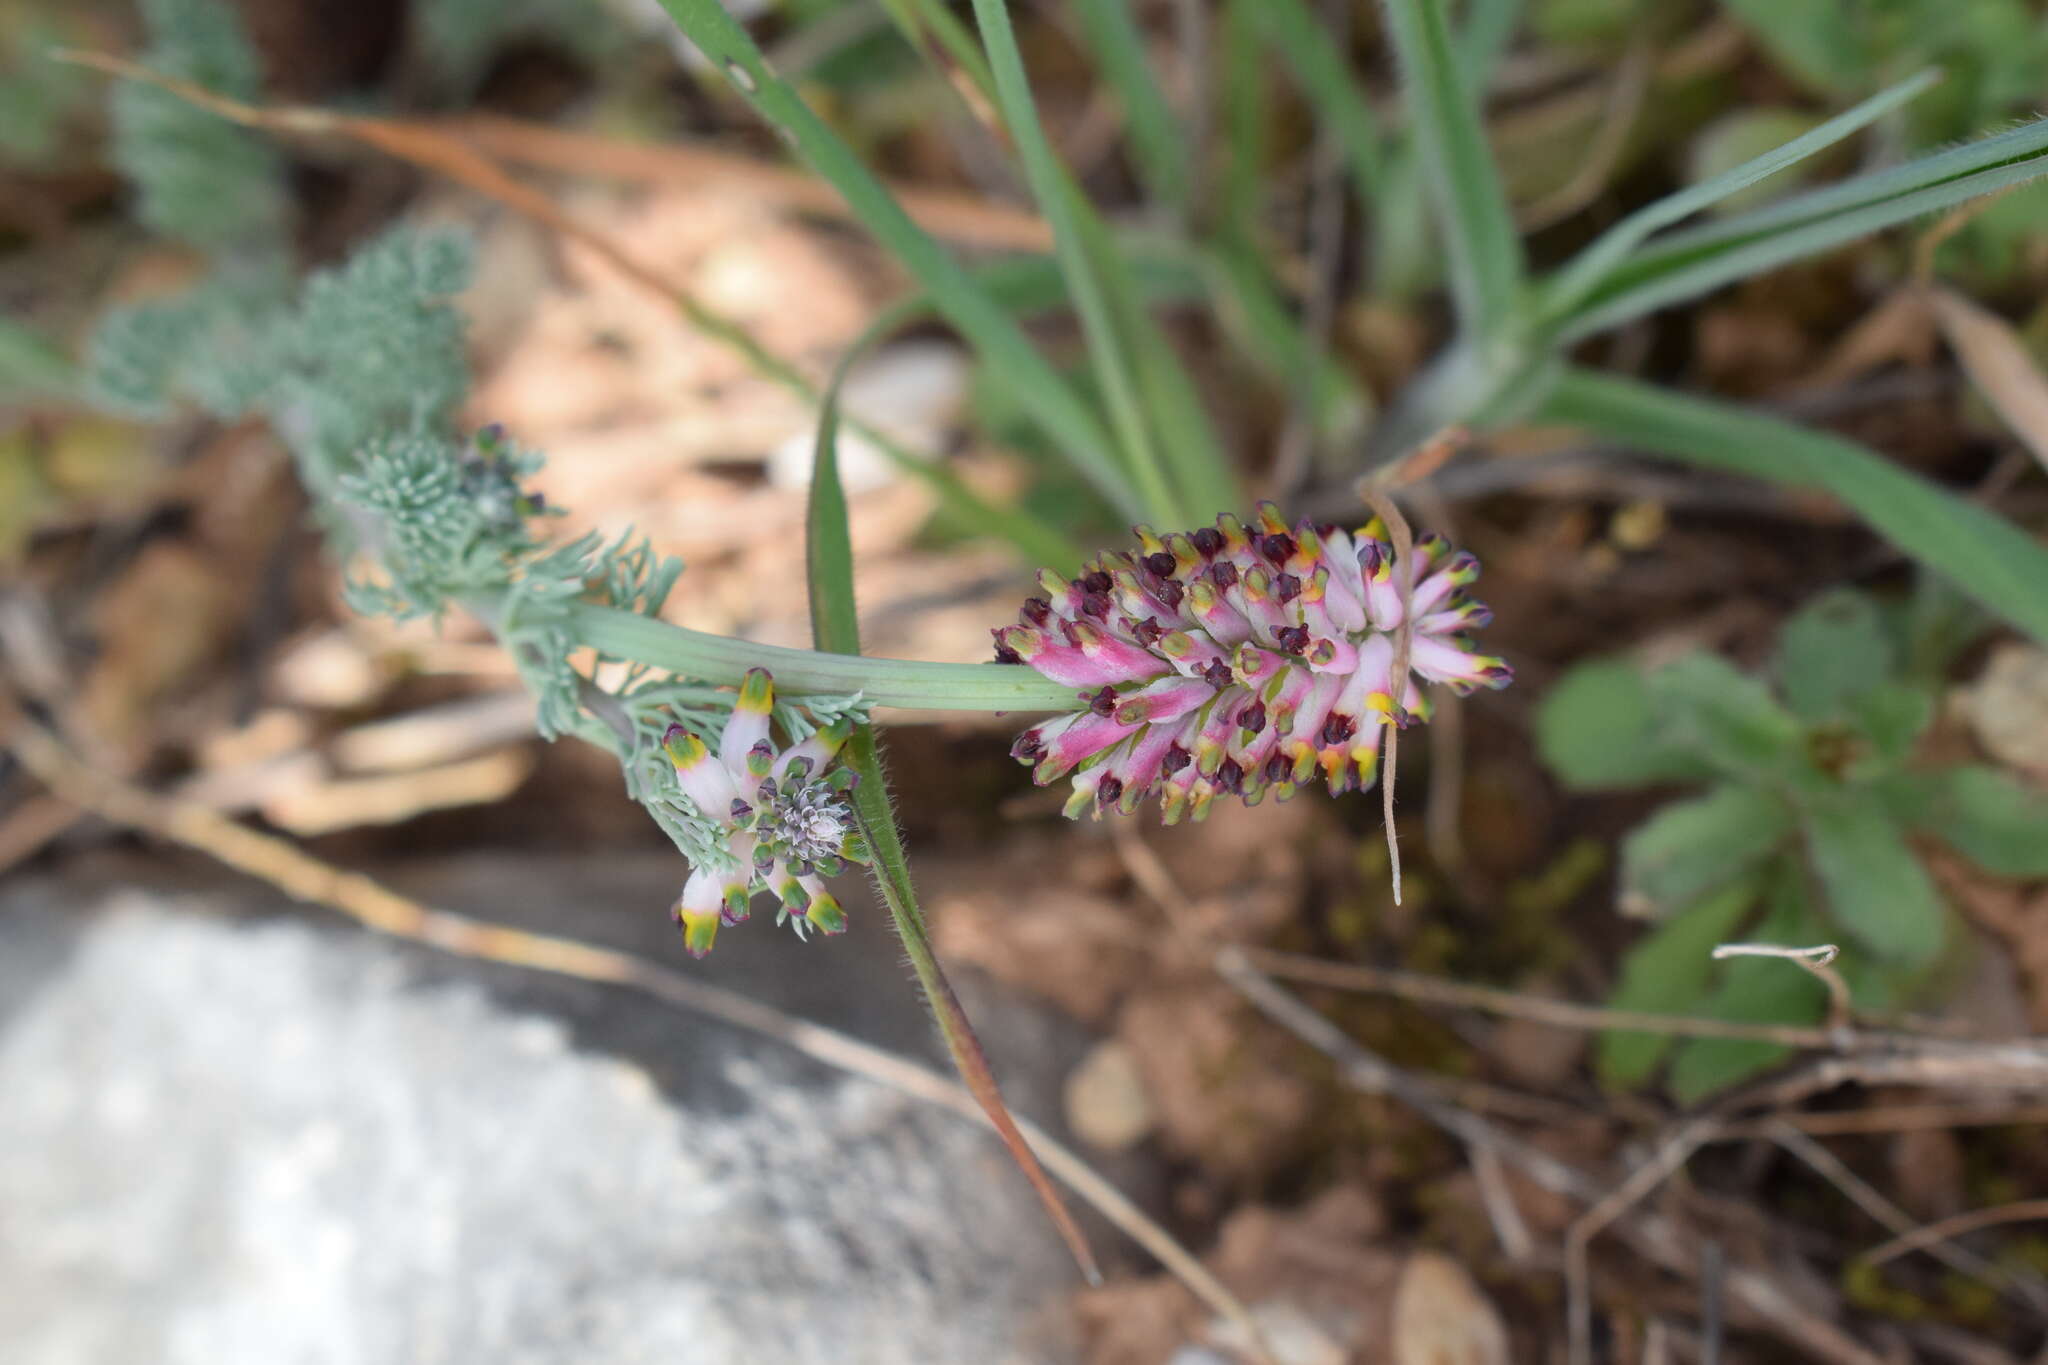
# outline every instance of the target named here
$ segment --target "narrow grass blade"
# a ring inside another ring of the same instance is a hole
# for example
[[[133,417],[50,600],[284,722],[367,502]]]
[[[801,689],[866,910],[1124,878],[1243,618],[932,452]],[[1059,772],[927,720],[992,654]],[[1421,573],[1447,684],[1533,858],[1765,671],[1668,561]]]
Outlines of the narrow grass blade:
[[[1523,285],[1524,259],[1512,211],[1486,141],[1479,105],[1468,85],[1449,34],[1441,0],[1385,0],[1389,27],[1403,72],[1412,129],[1437,208],[1450,265],[1451,286],[1461,325],[1473,335],[1490,334],[1514,308]]]
[[[1155,449],[1126,352],[1126,341],[1118,332],[1111,306],[1084,237],[1080,196],[1045,135],[1004,0],[975,0],[975,12],[995,84],[997,101],[1038,206],[1054,229],[1056,248],[1082,330],[1091,364],[1120,444],[1125,471],[1140,492],[1142,516],[1174,525],[1187,524],[1184,511]]]
[[[1155,443],[1186,525],[1199,524],[1239,505],[1238,487],[1204,401],[1174,346],[1148,307],[1157,290],[1149,290],[1124,245],[1112,237],[1105,223],[1076,193],[1077,219],[1092,263],[1101,279],[1120,335],[1125,339]]]
[[[1901,166],[1796,195],[1716,223],[1673,233],[1630,254],[1609,270],[1567,317],[1550,310],[1559,345],[1571,342],[1714,288],[1835,247],[1896,224],[2048,174],[2048,118]]]
[[[1308,374],[1311,411],[1319,430],[1327,432],[1364,419],[1372,412],[1372,397],[1323,351],[1307,343],[1294,314],[1286,308],[1256,251],[1242,242],[1222,241],[1203,250],[1204,273],[1213,309],[1239,347],[1272,382],[1291,386]]]
[[[1074,8],[1085,38],[1107,83],[1115,90],[1125,116],[1126,131],[1135,166],[1150,198],[1184,215],[1191,183],[1190,152],[1181,122],[1164,95],[1152,69],[1129,0],[1076,0]]]
[[[1266,0],[1225,0],[1221,31],[1223,71],[1220,94],[1222,108],[1223,168],[1218,187],[1218,204],[1210,226],[1214,234],[1253,243],[1259,239],[1262,214],[1265,143],[1271,93],[1267,67],[1257,35],[1257,17]]]
[[[1524,6],[1523,0],[1471,0],[1465,7],[1464,20],[1454,40],[1467,88],[1476,92],[1485,91],[1520,22]]]
[[[1765,232],[1750,240],[1694,246],[1684,255],[1661,253],[1656,261],[1631,262],[1627,268],[1634,280],[1611,293],[1604,286],[1580,313],[1569,318],[1555,336],[1560,347],[1735,281],[1753,277],[1804,258],[1818,255],[1896,225],[2048,174],[2048,149],[2022,160],[1815,220]]]
[[[1136,517],[1149,509],[1115,456],[1112,440],[1088,408],[996,303],[975,287],[967,272],[909,217],[881,183],[787,83],[771,73],[756,45],[716,0],[660,0],[683,33],[724,70],[731,81],[769,123],[781,131],[813,169],[838,189],[860,220],[927,290],[946,317],[1013,386],[1021,403],[1081,473],[1112,503]]]
[[[1345,53],[1332,44],[1330,35],[1304,0],[1260,0],[1248,8],[1261,40],[1271,47],[1299,85],[1321,124],[1330,128],[1338,138],[1355,185],[1370,204],[1384,189],[1385,135],[1364,88],[1347,64]]]
[[[1597,436],[1668,457],[1790,485],[1820,488],[1840,499],[1893,544],[2038,641],[2048,644],[2048,549],[2005,520],[1846,440],[1625,379],[1568,369],[1556,385],[1534,420],[1579,425]]]
[[[962,71],[975,94],[983,100],[993,100],[993,82],[984,57],[970,30],[942,0],[881,0],[884,10],[912,47],[943,70],[945,62],[951,62]]]
[[[1839,142],[1917,96],[1939,80],[1939,73],[1930,69],[1905,80],[1765,154],[1648,205],[1614,225],[1563,267],[1543,289],[1545,311],[1561,316],[1583,299],[1608,273],[1653,234]]]
[[[1089,1282],[1099,1284],[1100,1274],[1087,1241],[1016,1125],[1004,1101],[978,1039],[937,958],[914,887],[879,758],[872,724],[859,727],[847,745],[847,762],[860,779],[851,800],[871,857],[876,884],[891,912],[892,921],[961,1078],[1043,1204]],[[857,655],[860,649],[847,509],[836,461],[836,405],[828,404],[822,415],[813,470],[806,540],[806,552],[814,642],[820,651]]]

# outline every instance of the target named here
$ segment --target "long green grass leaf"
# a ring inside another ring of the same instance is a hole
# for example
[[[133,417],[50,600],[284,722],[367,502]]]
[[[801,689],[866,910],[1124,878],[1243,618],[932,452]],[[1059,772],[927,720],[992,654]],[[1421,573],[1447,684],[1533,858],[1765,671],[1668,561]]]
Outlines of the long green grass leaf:
[[[905,213],[893,196],[789,86],[770,71],[755,43],[715,0],[660,0],[683,33],[712,59],[765,119],[785,135],[803,159],[842,194],[857,217],[931,295],[947,319],[1013,387],[1021,404],[1071,462],[1111,503],[1138,517],[1148,509],[1117,459],[1111,439],[1091,411],[1001,308],[973,283],[968,273]]]
[[[1327,432],[1371,415],[1372,397],[1321,349],[1310,345],[1293,313],[1286,308],[1256,251],[1241,242],[1223,241],[1206,248],[1201,255],[1213,309],[1238,346],[1271,381],[1285,385],[1298,384],[1306,373],[1312,414],[1318,429]]]
[[[1524,259],[1513,214],[1485,138],[1479,104],[1468,86],[1446,23],[1442,0],[1385,0],[1389,26],[1402,69],[1412,129],[1436,205],[1449,260],[1453,296],[1462,326],[1473,335],[1488,334],[1507,318],[1517,301],[1523,285]]]
[[[1797,195],[1717,223],[1672,233],[1635,251],[1614,266],[1565,318],[1553,318],[1559,345],[1572,342],[1667,305],[1806,256],[1815,255],[1893,225],[2048,174],[2048,118],[1897,167]]]
[[[1795,261],[1821,254],[1900,223],[2048,175],[2048,151],[2026,159],[1819,219],[1769,231],[1750,240],[1695,246],[1688,257],[1666,255],[1655,263],[1629,267],[1637,282],[1611,292],[1604,287],[1556,333],[1556,345],[1564,346],[1662,308],[1698,296],[1729,283],[1759,275]]]
[[[1841,141],[1922,93],[1939,79],[1939,73],[1929,69],[1899,83],[1763,155],[1654,202],[1622,219],[1565,265],[1543,289],[1544,309],[1562,316],[1599,285],[1601,280],[1650,236]]]
[[[1126,350],[1084,233],[1080,195],[1045,135],[1004,0],[975,0],[974,8],[995,84],[998,104],[1039,207],[1053,228],[1057,258],[1061,261],[1094,372],[1122,450],[1125,469],[1141,495],[1143,516],[1174,525],[1187,524],[1183,507],[1166,474],[1150,432]]]
[[[1182,122],[1169,104],[1152,69],[1128,0],[1077,0],[1074,7],[1083,34],[1102,73],[1123,107],[1127,137],[1138,173],[1152,199],[1184,213],[1191,184],[1190,151]]]
[[[973,1027],[940,966],[916,892],[885,780],[873,724],[860,725],[846,748],[847,762],[860,779],[850,799],[872,860],[875,882],[890,911],[893,924],[959,1074],[1042,1203],[1091,1283],[1100,1279],[1089,1245],[1010,1115]],[[829,402],[822,413],[815,453],[807,521],[806,554],[814,643],[820,651],[858,656],[860,644],[847,505],[836,465],[837,404]]]
[[[1278,54],[1312,107],[1320,124],[1331,129],[1338,139],[1355,184],[1368,203],[1383,190],[1385,135],[1365,89],[1347,63],[1347,54],[1333,44],[1330,35],[1304,0],[1262,0],[1250,6],[1249,15],[1261,39]]]
[[[1569,369],[1554,387],[1535,420],[1580,425],[1597,436],[1660,455],[1790,485],[1823,489],[1839,499],[1893,544],[2038,641],[2048,644],[2048,549],[2010,523],[1847,440],[1613,376]]]

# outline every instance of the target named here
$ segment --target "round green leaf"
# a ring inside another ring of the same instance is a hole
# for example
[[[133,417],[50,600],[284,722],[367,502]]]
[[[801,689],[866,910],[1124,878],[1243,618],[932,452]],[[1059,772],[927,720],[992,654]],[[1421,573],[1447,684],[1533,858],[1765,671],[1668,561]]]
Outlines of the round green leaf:
[[[1825,890],[1832,916],[1847,932],[1882,958],[1904,965],[1925,965],[1941,952],[1946,936],[1946,912],[1930,877],[1904,839],[1904,831],[1874,790],[1852,789],[1813,803],[1804,814],[1811,862]]]

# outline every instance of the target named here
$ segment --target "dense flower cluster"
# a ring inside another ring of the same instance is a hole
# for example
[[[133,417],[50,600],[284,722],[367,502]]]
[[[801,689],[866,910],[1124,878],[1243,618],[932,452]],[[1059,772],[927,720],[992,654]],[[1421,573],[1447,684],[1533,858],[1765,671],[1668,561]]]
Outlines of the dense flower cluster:
[[[1218,793],[1256,804],[1269,792],[1284,800],[1319,773],[1333,794],[1368,787],[1376,780],[1381,724],[1426,720],[1430,709],[1420,683],[1445,682],[1461,695],[1479,686],[1503,688],[1513,676],[1501,659],[1477,654],[1464,632],[1487,624],[1492,613],[1461,591],[1479,574],[1477,559],[1431,534],[1417,538],[1409,564],[1398,564],[1384,525],[1377,520],[1353,533],[1304,521],[1290,528],[1271,504],[1261,504],[1255,526],[1226,515],[1213,526],[1162,537],[1140,526],[1138,552],[1104,554],[1070,582],[1048,571],[1040,576],[1045,595],[1026,600],[1018,625],[995,630],[998,661],[1026,664],[1055,681],[1078,688],[1085,708],[1027,729],[1012,748],[1042,785],[1072,774],[1068,816],[1113,809],[1126,813],[1157,793],[1167,822],[1203,818]],[[1411,584],[1408,671],[1397,690],[1392,674],[1404,586]]]
[[[867,858],[845,799],[856,775],[829,765],[851,732],[849,722],[836,723],[781,751],[771,738],[772,678],[766,669],[749,670],[715,751],[700,736],[677,724],[669,727],[662,745],[690,802],[721,831],[721,843],[734,859],[728,871],[698,866],[689,877],[673,909],[689,951],[699,958],[710,951],[719,927],[747,919],[754,893],[771,892],[800,934],[807,927],[832,935],[845,930],[847,916],[821,880]]]

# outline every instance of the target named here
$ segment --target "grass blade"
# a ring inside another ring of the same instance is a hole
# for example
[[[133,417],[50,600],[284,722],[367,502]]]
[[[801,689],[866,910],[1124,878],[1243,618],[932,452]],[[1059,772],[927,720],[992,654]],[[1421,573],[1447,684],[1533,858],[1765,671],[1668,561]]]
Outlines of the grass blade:
[[[1751,278],[1798,260],[1823,253],[1911,219],[2048,175],[2048,149],[2033,156],[1819,219],[1763,233],[1752,239],[1692,248],[1690,255],[1665,253],[1655,262],[1632,263],[1628,270],[1635,280],[1611,293],[1604,286],[1582,312],[1565,321],[1554,344],[1565,347],[1585,337],[1741,279]]]
[[[1263,42],[1271,47],[1290,71],[1323,126],[1330,128],[1338,139],[1358,192],[1370,203],[1384,188],[1385,135],[1365,90],[1347,64],[1345,53],[1332,44],[1330,35],[1303,0],[1263,0],[1250,6],[1249,16]]]
[[[1402,69],[1412,127],[1430,189],[1436,201],[1449,261],[1452,290],[1461,324],[1470,334],[1488,334],[1507,317],[1521,294],[1525,262],[1512,211],[1486,141],[1478,104],[1469,88],[1446,24],[1442,0],[1385,0],[1390,30]]]
[[[850,799],[871,855],[875,880],[958,1073],[1041,1201],[1090,1283],[1100,1283],[1100,1274],[1087,1241],[1020,1132],[1004,1102],[981,1045],[938,960],[915,891],[880,762],[874,726],[861,725],[847,744],[847,762],[861,779]],[[847,507],[836,464],[836,383],[821,413],[807,520],[806,558],[814,641],[820,651],[858,655],[860,647]]]
[[[1578,425],[1601,437],[1668,457],[1790,485],[1822,488],[1850,507],[1894,545],[2039,642],[2048,643],[2048,550],[2010,523],[1847,440],[1613,376],[1568,369],[1534,420]]]
[[[1106,81],[1115,90],[1124,112],[1127,136],[1136,168],[1150,198],[1185,214],[1191,183],[1189,149],[1180,119],[1167,100],[1153,72],[1128,0],[1076,0],[1075,9],[1084,35]]]
[[[1606,273],[1567,317],[1552,316],[1562,345],[1724,284],[1826,250],[1892,225],[2048,174],[2048,118],[1906,164],[1793,196],[1723,221],[1673,233],[1630,254]]]
[[[1311,415],[1318,431],[1326,433],[1361,424],[1373,413],[1373,397],[1323,350],[1309,344],[1295,315],[1284,305],[1255,250],[1241,242],[1223,241],[1203,250],[1203,261],[1212,308],[1238,345],[1271,382],[1283,385],[1299,384],[1307,374]]]
[[[1561,315],[1569,311],[1651,235],[1839,142],[1912,99],[1938,81],[1939,73],[1930,69],[1897,84],[1765,154],[1648,205],[1614,225],[1563,267],[1544,289],[1545,311]]]
[[[770,71],[755,43],[715,0],[660,0],[683,33],[725,71],[732,83],[767,121],[784,133],[800,156],[843,195],[858,218],[932,296],[945,318],[971,342],[989,365],[1013,385],[1021,403],[1074,465],[1111,503],[1137,517],[1148,509],[1115,455],[1112,440],[1091,411],[995,302],[975,286],[966,271],[908,216],[880,182],[787,84]]]
[[[1125,468],[1141,494],[1141,516],[1170,525],[1189,524],[1152,440],[1128,360],[1125,339],[1120,336],[1083,229],[1080,195],[1044,134],[1004,0],[975,0],[975,11],[994,81],[997,101],[1038,206],[1054,229],[1055,245],[1083,333],[1089,357],[1121,446]]]

